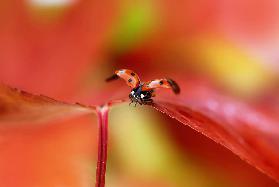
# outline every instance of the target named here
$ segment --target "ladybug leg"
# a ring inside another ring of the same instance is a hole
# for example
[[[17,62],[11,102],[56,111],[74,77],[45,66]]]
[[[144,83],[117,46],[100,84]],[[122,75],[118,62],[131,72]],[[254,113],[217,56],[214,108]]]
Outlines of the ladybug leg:
[[[143,104],[148,105],[153,103],[153,100],[151,99],[146,99],[148,100],[144,100]]]
[[[129,96],[131,103],[130,101],[129,106],[136,101],[133,100],[133,97],[130,93]]]
[[[148,103],[153,103],[153,99],[148,99],[150,100],[147,100]]]

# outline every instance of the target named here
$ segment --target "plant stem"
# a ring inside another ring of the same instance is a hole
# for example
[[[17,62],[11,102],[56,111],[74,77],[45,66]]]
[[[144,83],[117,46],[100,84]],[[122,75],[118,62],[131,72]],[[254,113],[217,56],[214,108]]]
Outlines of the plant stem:
[[[98,156],[96,172],[96,180],[95,187],[104,187],[105,185],[106,166],[107,158],[107,152],[108,132],[108,115],[109,107],[106,105],[105,105],[97,108],[97,112],[99,123],[98,121],[99,128],[98,149]]]

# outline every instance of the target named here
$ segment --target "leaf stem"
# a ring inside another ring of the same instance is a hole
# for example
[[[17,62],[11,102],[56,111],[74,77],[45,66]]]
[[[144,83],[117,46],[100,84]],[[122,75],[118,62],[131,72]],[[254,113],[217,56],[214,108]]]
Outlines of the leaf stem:
[[[98,156],[96,172],[96,180],[95,187],[104,187],[105,185],[106,166],[107,158],[107,152],[108,132],[108,115],[109,107],[106,105],[105,105],[97,108],[97,112],[99,123],[98,121],[99,129],[98,148]]]

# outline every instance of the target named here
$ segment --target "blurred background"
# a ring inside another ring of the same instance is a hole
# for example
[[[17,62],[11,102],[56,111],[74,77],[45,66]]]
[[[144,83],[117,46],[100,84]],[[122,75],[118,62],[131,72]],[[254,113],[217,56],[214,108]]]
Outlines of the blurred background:
[[[107,84],[103,80],[111,75],[115,69],[126,68],[136,71],[143,80],[168,76],[176,80],[182,87],[190,82],[202,83],[222,94],[261,109],[275,116],[279,113],[279,51],[279,0],[184,0],[178,1],[162,0],[114,0],[101,2],[92,0],[1,0],[0,8],[0,82],[34,93],[46,95],[64,101],[98,105],[116,99],[128,97],[129,89],[122,81]],[[182,124],[147,107],[129,107],[124,103],[111,109],[109,121],[109,149],[107,175],[107,186],[118,187],[154,186],[167,187],[212,187],[279,186],[274,181],[240,159],[228,150]],[[73,122],[65,121],[58,132],[66,135],[59,138],[59,145],[57,149],[49,148],[58,146],[56,141],[51,142],[49,147],[43,147],[44,154],[40,153],[42,146],[47,144],[48,137],[42,141],[37,140],[43,137],[34,134],[57,132],[52,124],[46,124],[39,130],[21,139],[13,139],[20,134],[26,135],[26,129],[18,128],[1,131],[5,153],[0,157],[3,161],[1,168],[10,172],[0,172],[0,179],[7,186],[94,186],[97,137],[96,120],[88,119],[75,119],[74,123],[86,124],[74,128]],[[59,166],[59,162],[51,160],[60,154],[70,159],[86,159],[68,167],[67,162],[60,167],[51,167],[54,163]],[[28,159],[27,165],[9,165],[15,158],[10,155],[23,155],[31,150],[32,158],[39,160]],[[19,182],[7,179],[7,174],[13,174]],[[70,130],[63,130],[67,123],[72,124]],[[198,85],[192,84],[189,90],[197,89]],[[73,157],[80,151],[85,151],[78,157]],[[62,148],[64,143],[68,145],[66,151]],[[73,183],[68,182],[74,175],[75,179]],[[27,141],[31,145],[26,147],[23,142]],[[67,170],[76,170],[69,175]],[[49,167],[47,175],[43,172]],[[9,139],[5,140],[8,131]],[[49,132],[43,129],[49,127]],[[92,136],[87,132],[92,130]]]

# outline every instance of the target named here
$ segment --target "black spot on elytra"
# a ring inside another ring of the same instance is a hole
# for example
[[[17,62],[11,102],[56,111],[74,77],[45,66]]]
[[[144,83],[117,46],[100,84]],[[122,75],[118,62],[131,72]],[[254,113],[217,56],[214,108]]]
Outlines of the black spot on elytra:
[[[135,76],[135,73],[133,72],[130,74],[133,76]]]
[[[131,77],[129,80],[128,78],[128,82],[132,82],[132,81]]]
[[[163,85],[163,81],[162,80],[158,83],[161,85]]]

